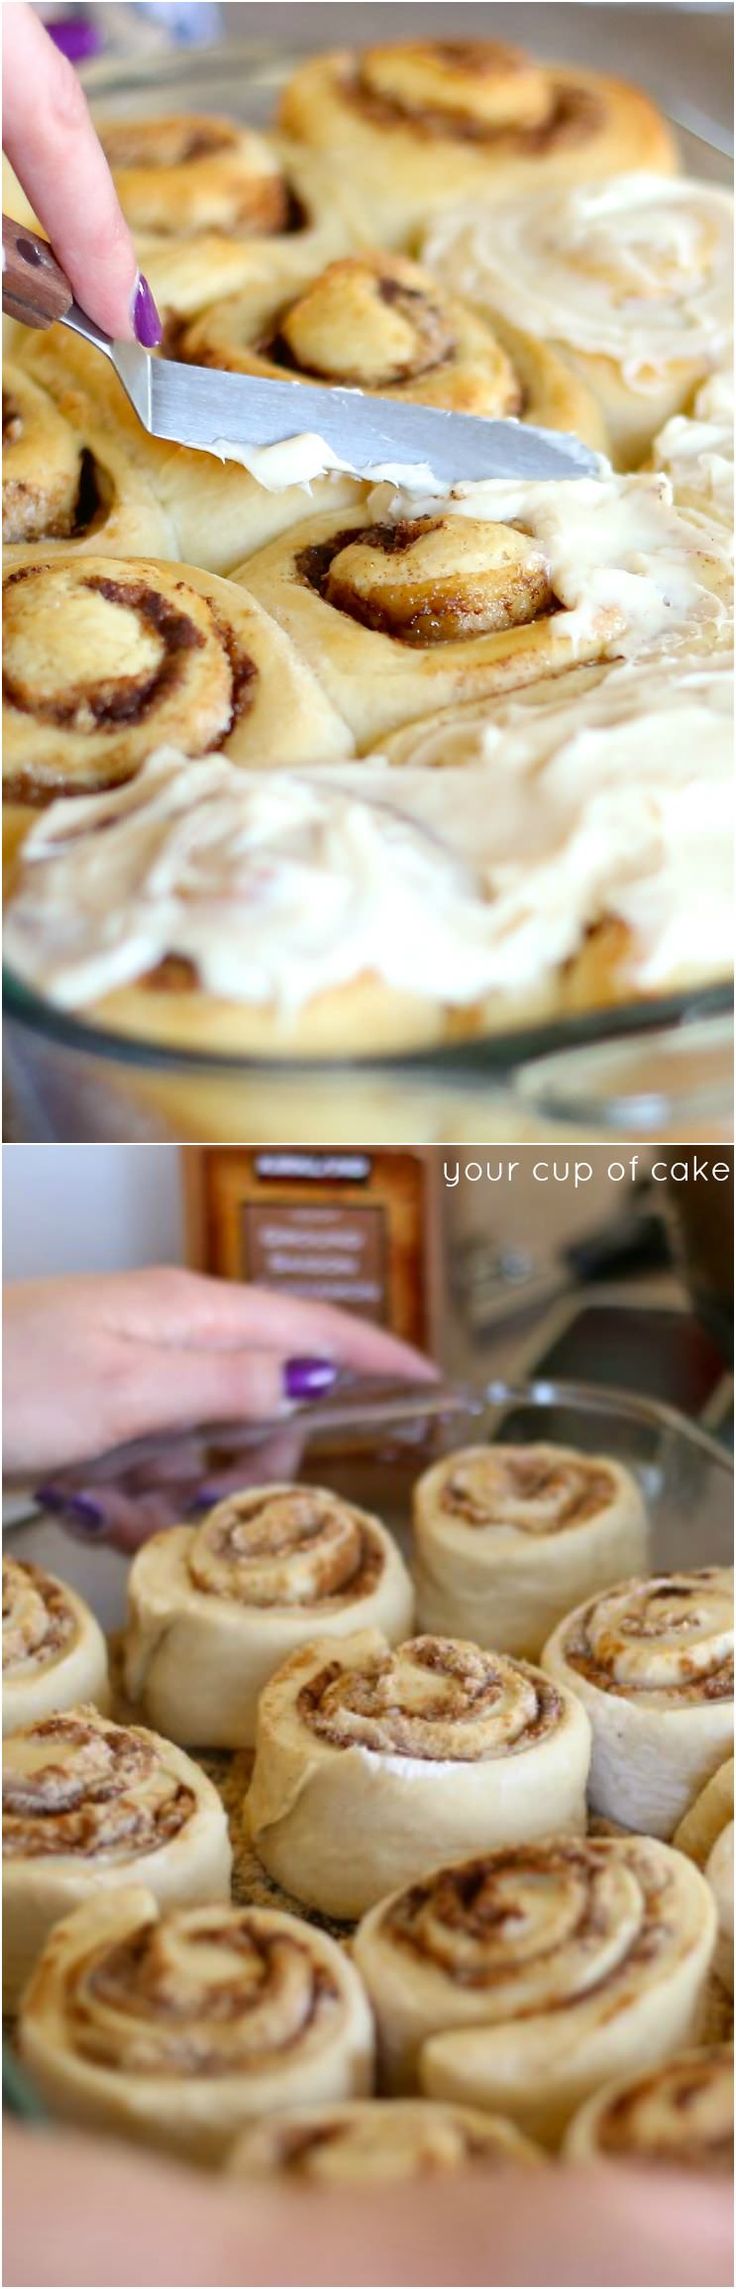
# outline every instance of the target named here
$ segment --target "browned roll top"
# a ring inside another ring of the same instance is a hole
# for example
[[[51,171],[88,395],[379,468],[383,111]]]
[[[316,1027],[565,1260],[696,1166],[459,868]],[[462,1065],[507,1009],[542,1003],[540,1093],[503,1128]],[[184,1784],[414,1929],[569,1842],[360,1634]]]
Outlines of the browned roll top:
[[[425,516],[339,532],[326,541],[306,548],[297,557],[298,576],[332,606],[367,627],[417,648],[527,625],[556,608],[544,555],[534,542],[514,526],[464,519]]]
[[[195,1809],[194,1793],[168,1769],[154,1740],[138,1729],[109,1724],[90,1710],[52,1716],[15,1734],[6,1747],[3,1780],[3,1855],[9,1859],[67,1855],[118,1859],[153,1850],[178,1834]]]
[[[134,230],[177,236],[194,236],[211,229],[228,229],[236,235],[272,235],[290,227],[290,191],[266,144],[257,134],[221,117],[205,115],[175,115],[170,117],[114,122],[102,126],[101,137],[121,203]]]
[[[373,48],[346,64],[341,80],[343,96],[364,116],[385,127],[402,126],[423,139],[438,138],[492,145],[506,144],[512,149],[532,153],[583,140],[601,123],[602,105],[594,90],[565,80],[564,71],[551,73],[515,48],[491,41],[421,43]]]

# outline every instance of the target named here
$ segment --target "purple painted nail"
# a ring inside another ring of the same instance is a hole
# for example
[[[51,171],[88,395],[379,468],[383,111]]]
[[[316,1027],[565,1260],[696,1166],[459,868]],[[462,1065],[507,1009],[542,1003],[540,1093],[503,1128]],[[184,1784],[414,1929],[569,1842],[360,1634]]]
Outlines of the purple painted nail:
[[[54,44],[70,63],[78,65],[98,54],[103,44],[100,32],[95,24],[78,16],[53,18],[45,27]]]
[[[315,1399],[332,1390],[337,1379],[338,1369],[335,1363],[325,1358],[304,1356],[291,1359],[285,1363],[283,1377],[285,1394],[288,1399],[295,1402]]]
[[[163,329],[159,313],[150,287],[144,275],[139,273],[134,291],[132,303],[132,316],[135,335],[140,345],[147,349],[152,349],[159,345],[162,339]]]
[[[36,1489],[35,1499],[41,1507],[55,1517],[70,1530],[86,1538],[100,1538],[107,1530],[107,1521],[103,1510],[90,1498],[48,1485]]]

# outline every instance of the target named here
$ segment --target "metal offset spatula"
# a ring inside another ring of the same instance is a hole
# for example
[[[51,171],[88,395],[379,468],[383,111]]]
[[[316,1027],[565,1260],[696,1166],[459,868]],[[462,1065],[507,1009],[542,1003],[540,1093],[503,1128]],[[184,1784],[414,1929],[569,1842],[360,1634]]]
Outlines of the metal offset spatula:
[[[109,358],[144,429],[155,437],[210,452],[222,439],[245,448],[263,449],[309,433],[318,435],[354,474],[365,477],[399,466],[427,468],[442,485],[496,478],[539,481],[579,479],[597,473],[597,457],[574,436],[508,420],[477,418],[348,390],[218,372],[153,356],[139,347],[111,340],[81,311],[47,241],[3,215],[3,310],[30,327],[45,328],[57,321],[68,326]]]

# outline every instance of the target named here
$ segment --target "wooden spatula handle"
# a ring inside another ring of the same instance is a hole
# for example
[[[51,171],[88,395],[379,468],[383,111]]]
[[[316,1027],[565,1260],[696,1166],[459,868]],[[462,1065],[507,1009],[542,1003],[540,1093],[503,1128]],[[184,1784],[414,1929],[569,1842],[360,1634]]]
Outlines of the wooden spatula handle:
[[[32,328],[44,329],[67,314],[74,300],[73,292],[47,241],[28,227],[3,214],[2,223],[3,251],[2,306],[5,314]]]

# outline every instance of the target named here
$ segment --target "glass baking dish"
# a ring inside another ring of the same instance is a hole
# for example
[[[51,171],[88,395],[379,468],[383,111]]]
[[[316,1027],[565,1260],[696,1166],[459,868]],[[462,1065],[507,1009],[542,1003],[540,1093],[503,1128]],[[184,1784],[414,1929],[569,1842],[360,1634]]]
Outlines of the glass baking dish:
[[[657,1100],[656,1134],[672,1143],[727,1134],[731,1111],[731,1064],[726,1054],[704,1079],[700,1027],[731,1012],[731,988],[723,983],[514,1028],[401,1056],[325,1060],[241,1059],[150,1046],[82,1023],[44,1002],[5,971],[6,1059],[12,1134],[34,1141],[144,1140],[330,1142],[487,1142],[565,1138],[572,1132],[600,1142],[643,1133],[641,1107],[650,1092],[650,1041],[656,1035],[658,1053],[677,1044],[678,1087]],[[272,121],[280,88],[304,57],[296,50],[230,39],[213,48],[90,64],[81,76],[99,117],[193,109],[225,111],[260,129]],[[684,97],[682,112],[675,120],[685,170],[728,183],[727,133],[705,121],[696,133]],[[575,1052],[618,1041],[628,1046],[627,1090],[591,1098],[586,1074],[575,1085]],[[517,1096],[516,1081],[528,1063],[562,1053],[566,1055],[564,1102],[532,1090]],[[691,1089],[683,1085],[683,1059],[692,1044],[695,1054]],[[541,16],[536,44],[543,54],[555,44]],[[637,55],[627,50],[627,73],[636,79]],[[553,9],[552,14],[566,20],[573,11]],[[573,35],[564,23],[563,50]]]
[[[650,1518],[653,1567],[668,1569],[732,1562],[733,1460],[707,1431],[663,1403],[614,1388],[551,1380],[515,1383],[496,1379],[477,1388],[450,1385],[433,1392],[348,1390],[289,1419],[290,1475],[329,1488],[382,1518],[409,1555],[412,1487],[423,1470],[442,1455],[469,1444],[550,1441],[609,1456],[632,1471],[641,1488]],[[125,1617],[126,1558],[107,1548],[91,1549],[63,1533],[56,1523],[38,1514],[7,1525],[17,1554],[55,1570],[86,1597],[107,1629],[119,1628]],[[259,1482],[259,1449],[276,1428],[283,1438],[283,1417],[278,1425],[206,1426],[194,1435],[201,1450],[202,1477],[208,1482]],[[144,1490],[149,1456],[156,1452],[158,1484],[164,1455],[166,1476],[177,1479],[176,1449],[191,1451],[192,1433],[123,1449],[99,1461],[105,1475],[123,1478],[129,1490]],[[90,1484],[97,1466],[87,1465],[84,1484]]]

